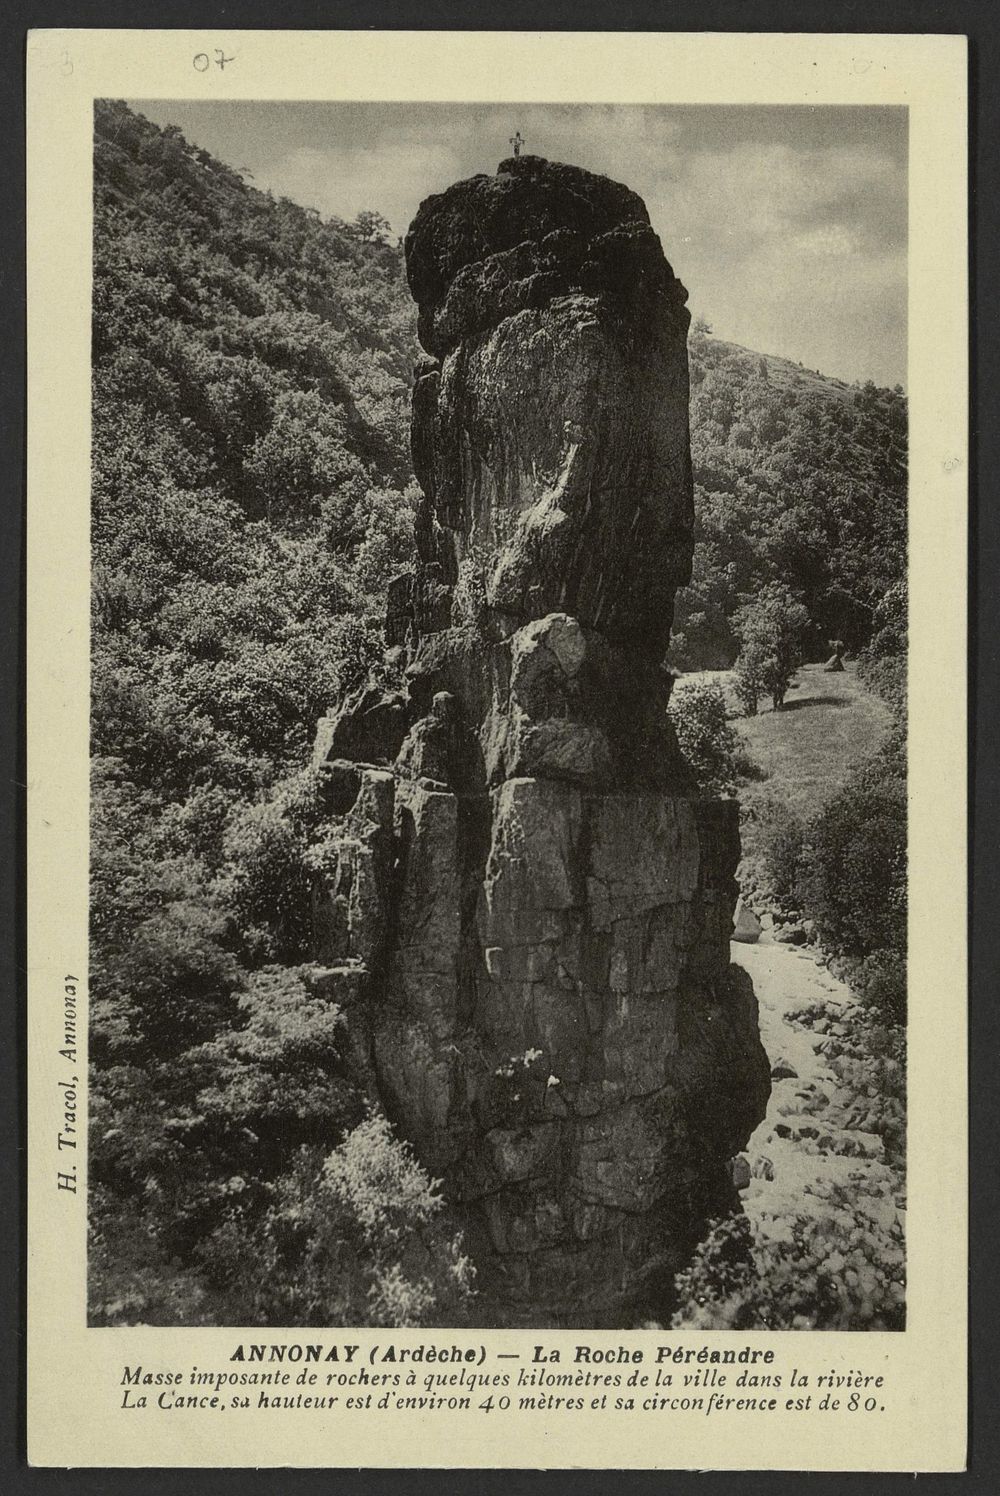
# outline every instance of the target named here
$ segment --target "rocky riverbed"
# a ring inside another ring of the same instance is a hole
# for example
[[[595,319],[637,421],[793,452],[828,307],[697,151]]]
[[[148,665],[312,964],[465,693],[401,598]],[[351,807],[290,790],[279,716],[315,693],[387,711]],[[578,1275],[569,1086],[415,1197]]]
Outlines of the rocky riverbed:
[[[825,1265],[834,1277],[842,1272],[844,1294],[854,1304],[881,1304],[901,1293],[905,1222],[905,1195],[902,1168],[888,1146],[881,1094],[870,1065],[858,1060],[858,1032],[862,1017],[856,995],[821,963],[814,946],[800,948],[778,943],[766,929],[757,944],[732,943],[732,959],[751,976],[759,1004],[761,1037],[771,1063],[772,1090],[766,1114],[732,1168],[754,1239],[762,1249],[790,1247],[805,1237],[829,1239]]]

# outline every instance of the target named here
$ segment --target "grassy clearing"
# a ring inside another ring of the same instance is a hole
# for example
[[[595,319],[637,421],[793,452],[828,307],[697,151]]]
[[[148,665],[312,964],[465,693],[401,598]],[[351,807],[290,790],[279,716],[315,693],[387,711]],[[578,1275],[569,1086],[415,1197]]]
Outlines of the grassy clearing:
[[[684,679],[715,680],[722,686],[731,718],[749,769],[738,787],[745,874],[749,887],[758,884],[762,870],[756,866],[761,837],[776,815],[807,824],[844,784],[853,765],[879,748],[891,725],[891,715],[886,705],[863,686],[852,663],[841,673],[826,673],[820,663],[801,666],[788,693],[784,707],[776,712],[765,706],[756,717],[740,717],[733,689],[732,671],[685,674]]]
[[[732,685],[732,671],[690,672],[682,680],[714,680],[722,686],[733,725],[746,754],[757,771],[751,784],[741,788],[740,798],[760,784],[802,819],[810,819],[843,784],[852,765],[874,751],[884,739],[892,720],[886,705],[870,693],[858,679],[853,663],[848,663],[842,673],[826,674],[821,664],[809,664],[799,668],[782,709],[775,712],[765,705],[756,717],[740,717]]]
[[[821,665],[807,665],[799,669],[782,710],[773,713],[769,708],[753,718],[741,718],[734,722],[749,759],[765,774],[768,786],[800,819],[809,820],[844,783],[853,764],[871,754],[881,744],[892,722],[886,705],[867,691],[859,680],[851,663],[842,673],[826,674]]]

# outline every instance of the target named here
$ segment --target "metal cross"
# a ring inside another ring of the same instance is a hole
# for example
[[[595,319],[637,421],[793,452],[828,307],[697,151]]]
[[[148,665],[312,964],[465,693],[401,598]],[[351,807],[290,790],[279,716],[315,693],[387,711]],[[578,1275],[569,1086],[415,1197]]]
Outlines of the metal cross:
[[[525,143],[519,131],[511,138],[509,142],[513,149],[513,153],[515,158],[519,156],[521,148]]]

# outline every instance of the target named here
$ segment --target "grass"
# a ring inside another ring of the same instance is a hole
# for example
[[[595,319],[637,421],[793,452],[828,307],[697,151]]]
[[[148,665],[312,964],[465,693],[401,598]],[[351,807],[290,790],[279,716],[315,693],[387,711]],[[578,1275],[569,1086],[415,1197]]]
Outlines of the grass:
[[[747,762],[739,787],[743,860],[740,877],[745,889],[767,882],[760,859],[762,840],[772,836],[776,824],[808,823],[844,784],[853,765],[876,750],[891,726],[891,715],[885,704],[866,689],[849,662],[842,673],[826,673],[821,664],[805,665],[798,671],[783,708],[775,712],[765,705],[756,717],[739,716],[731,671],[690,673],[684,679],[716,680],[723,688],[731,721]]]
[[[891,715],[885,704],[866,690],[850,663],[842,673],[826,674],[820,664],[802,666],[795,678],[797,685],[789,691],[784,708],[776,712],[766,709],[753,718],[740,718],[733,723],[752,762],[765,774],[768,786],[800,819],[809,820],[844,783],[851,766],[877,749],[891,725]]]

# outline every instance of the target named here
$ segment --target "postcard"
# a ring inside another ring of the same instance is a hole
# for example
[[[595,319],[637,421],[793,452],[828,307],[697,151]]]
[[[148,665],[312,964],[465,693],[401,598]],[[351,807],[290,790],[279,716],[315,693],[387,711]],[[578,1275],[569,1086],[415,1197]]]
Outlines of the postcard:
[[[967,363],[966,40],[955,36],[38,30],[28,41],[29,304],[28,620],[29,1460],[38,1466],[960,1470],[966,1451],[966,709]]]

